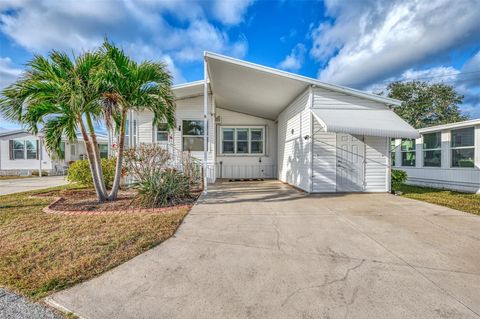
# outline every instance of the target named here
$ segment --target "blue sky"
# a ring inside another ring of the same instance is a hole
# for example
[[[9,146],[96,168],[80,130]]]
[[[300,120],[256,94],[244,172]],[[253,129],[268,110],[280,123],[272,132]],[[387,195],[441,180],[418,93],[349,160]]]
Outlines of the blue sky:
[[[203,75],[202,52],[207,50],[335,83],[374,92],[381,92],[390,81],[418,79],[452,84],[466,99],[461,109],[475,119],[480,117],[480,0],[458,0],[453,6],[451,0],[415,1],[411,0],[317,1],[278,1],[228,0],[195,1],[191,0],[123,0],[0,0],[0,89],[11,83],[20,75],[26,62],[36,53],[44,54],[54,48],[76,53],[95,48],[106,36],[121,46],[136,60],[162,60],[169,66],[177,84],[201,79]],[[10,129],[18,126],[0,119],[0,129]]]

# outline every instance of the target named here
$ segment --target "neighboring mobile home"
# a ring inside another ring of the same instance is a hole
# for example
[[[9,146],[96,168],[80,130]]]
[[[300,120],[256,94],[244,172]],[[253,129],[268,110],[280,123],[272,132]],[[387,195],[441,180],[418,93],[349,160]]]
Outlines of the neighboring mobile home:
[[[391,143],[393,166],[407,172],[409,184],[449,189],[467,192],[480,193],[480,119],[477,119],[420,129],[421,137],[415,140],[409,139],[396,139]]]
[[[309,192],[387,192],[390,188],[390,164],[389,147],[391,138],[417,138],[419,133],[396,115],[390,108],[400,105],[400,101],[328,83],[208,52],[205,55],[206,80],[174,86],[173,90],[176,98],[176,128],[170,131],[163,125],[153,128],[151,112],[131,112],[129,124],[129,143],[171,143],[176,149],[187,151],[204,162],[209,183],[217,179],[266,178],[275,178]]]
[[[13,131],[0,132],[0,175],[30,175],[34,172],[37,173],[41,170],[50,174],[64,174],[66,169],[71,161],[85,158],[85,149],[83,140],[80,135],[76,143],[70,143],[65,139],[62,143],[62,147],[64,154],[64,159],[62,160],[48,153],[43,142],[43,134],[33,135],[24,130],[17,130]],[[108,137],[99,134],[98,139],[102,157],[108,157]]]

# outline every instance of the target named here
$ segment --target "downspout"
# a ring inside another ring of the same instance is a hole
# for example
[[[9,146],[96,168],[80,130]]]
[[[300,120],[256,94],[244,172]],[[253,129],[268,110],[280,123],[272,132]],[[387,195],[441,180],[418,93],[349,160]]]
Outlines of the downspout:
[[[310,193],[313,193],[313,178],[314,156],[313,152],[314,148],[314,120],[312,114],[311,109],[313,109],[314,100],[313,89],[313,85],[311,85],[309,89],[310,101],[310,108],[309,112],[310,120],[310,164],[309,171]]]
[[[208,72],[207,67],[206,52],[204,52],[204,160],[203,164],[204,176],[203,175],[204,181],[204,189],[202,193],[207,194],[208,185],[207,182],[207,170],[208,150],[208,145],[207,141],[208,133],[208,118],[207,120],[208,114]]]

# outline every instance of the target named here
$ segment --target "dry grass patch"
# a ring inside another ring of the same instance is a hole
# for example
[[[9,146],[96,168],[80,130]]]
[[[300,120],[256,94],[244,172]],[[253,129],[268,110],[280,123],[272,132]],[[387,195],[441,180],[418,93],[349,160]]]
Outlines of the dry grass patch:
[[[10,175],[0,175],[0,180],[9,180],[20,179],[31,178],[35,178],[35,176],[26,176]]]
[[[446,190],[407,185],[402,185],[396,190],[403,192],[403,197],[405,197],[425,201],[430,203],[445,206],[454,209],[474,214],[480,215],[480,195],[457,192]]]
[[[188,211],[188,208],[173,208],[168,212],[141,214],[115,214],[80,216],[68,216],[42,213],[42,208],[48,205],[56,192],[49,192],[47,197],[30,197],[33,192],[0,196],[0,285],[35,299],[39,299],[49,294],[98,275],[107,270],[122,263],[160,243],[173,235]]]

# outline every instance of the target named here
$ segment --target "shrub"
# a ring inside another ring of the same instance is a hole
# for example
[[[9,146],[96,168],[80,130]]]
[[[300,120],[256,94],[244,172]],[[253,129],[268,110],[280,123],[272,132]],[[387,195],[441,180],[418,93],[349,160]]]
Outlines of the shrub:
[[[31,175],[34,176],[39,176],[39,171],[37,170],[35,170],[31,172]],[[42,170],[42,176],[48,176],[49,174],[49,172],[47,171]]]
[[[67,176],[67,181],[77,183],[82,186],[93,187],[93,182],[92,175],[89,164],[88,160],[77,160],[70,165],[68,169]],[[108,159],[101,159],[101,164],[103,172],[106,187],[111,187],[113,183],[116,162],[116,158],[110,158]]]
[[[188,177],[181,172],[174,169],[166,169],[162,171],[156,171],[148,175],[143,175],[141,180],[136,181],[133,188],[137,189],[140,195],[143,205],[153,207],[162,206],[166,206],[170,204],[176,204],[190,195],[190,182]]]
[[[406,172],[402,170],[391,169],[391,187],[392,191],[396,190],[400,186],[406,182],[407,178],[408,177]]]
[[[134,180],[139,181],[150,178],[154,175],[164,170],[168,167],[168,162],[170,159],[170,154],[158,144],[140,144],[139,146],[125,150],[124,157],[124,166],[127,174],[131,176]]]

